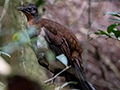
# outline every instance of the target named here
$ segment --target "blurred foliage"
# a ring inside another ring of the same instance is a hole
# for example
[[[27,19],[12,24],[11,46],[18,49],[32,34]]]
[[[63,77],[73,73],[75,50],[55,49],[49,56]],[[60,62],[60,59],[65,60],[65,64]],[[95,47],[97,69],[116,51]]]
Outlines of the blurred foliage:
[[[42,6],[40,5],[45,5],[45,1],[43,0],[37,0],[35,4],[37,7]]]
[[[75,84],[76,86],[77,82],[71,81],[72,82],[68,82],[64,83],[61,87],[60,85],[60,90],[67,86],[67,85],[71,84]]]
[[[11,58],[11,57],[8,53],[0,51],[0,55],[3,54]]]
[[[119,26],[120,26],[120,13],[116,12],[108,12],[104,15],[111,15],[117,17],[115,18],[109,18],[109,21],[114,21],[115,23],[110,25],[109,27],[108,25],[107,31],[108,32],[106,32],[102,30],[97,30],[100,32],[95,32],[96,35],[103,35],[109,37],[107,38],[112,38],[117,40],[120,41],[120,30],[116,28]]]
[[[32,32],[33,33],[31,29],[30,32],[27,32],[25,28],[26,28],[26,19],[25,17],[21,12],[17,11],[17,7],[21,5],[21,1],[19,1],[13,0],[8,3],[8,9],[5,11],[7,11],[2,20],[0,24],[1,25],[0,32],[0,56],[2,56],[6,62],[7,63],[9,64],[12,69],[11,72],[12,72],[11,74],[12,76],[17,75],[15,74],[22,75],[28,77],[29,77],[34,80],[38,82],[36,83],[40,83],[46,80],[47,78],[45,69],[38,64],[37,59],[35,55],[30,47],[30,40],[28,36],[28,33],[30,36]],[[4,90],[6,88],[7,84],[7,80],[6,77],[8,76],[5,76],[0,73],[0,90]],[[5,0],[0,0],[0,18],[2,13],[4,6]],[[23,1],[23,3],[34,3],[38,1],[39,0],[25,0],[27,1]],[[42,3],[38,4],[41,5],[41,4]],[[45,87],[47,88],[46,85]],[[36,40],[35,38],[34,40]],[[9,58],[10,57],[12,58]]]

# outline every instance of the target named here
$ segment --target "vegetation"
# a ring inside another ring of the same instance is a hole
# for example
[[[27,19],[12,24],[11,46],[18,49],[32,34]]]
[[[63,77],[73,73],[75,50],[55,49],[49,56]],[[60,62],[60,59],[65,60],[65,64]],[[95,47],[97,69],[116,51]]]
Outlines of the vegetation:
[[[110,18],[109,21],[114,21],[115,23],[110,25],[109,27],[108,25],[107,31],[108,32],[106,32],[102,30],[97,30],[100,32],[95,32],[95,34],[100,35],[104,35],[108,37],[109,38],[115,39],[119,41],[120,41],[120,30],[116,27],[120,26],[120,13],[118,12],[109,12],[104,15],[111,15],[117,17],[115,18]]]

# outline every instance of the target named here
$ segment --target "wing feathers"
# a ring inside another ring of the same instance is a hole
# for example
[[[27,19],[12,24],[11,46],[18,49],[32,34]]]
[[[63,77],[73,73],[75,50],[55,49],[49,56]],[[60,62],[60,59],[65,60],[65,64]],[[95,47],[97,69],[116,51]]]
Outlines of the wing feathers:
[[[65,38],[57,36],[57,35],[52,34],[49,30],[45,29],[45,34],[46,32],[45,37],[45,38],[48,43],[48,45],[51,49],[52,50],[56,53],[54,54],[61,55],[59,54],[64,54],[69,60],[70,56],[70,51],[69,46]]]

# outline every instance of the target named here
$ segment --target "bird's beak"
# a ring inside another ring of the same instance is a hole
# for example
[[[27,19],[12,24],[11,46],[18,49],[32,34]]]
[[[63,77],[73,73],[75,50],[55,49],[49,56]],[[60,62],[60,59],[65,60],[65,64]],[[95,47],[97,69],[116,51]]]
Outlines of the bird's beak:
[[[21,6],[22,7],[17,7],[17,10],[22,11],[26,10],[25,9],[25,8]]]

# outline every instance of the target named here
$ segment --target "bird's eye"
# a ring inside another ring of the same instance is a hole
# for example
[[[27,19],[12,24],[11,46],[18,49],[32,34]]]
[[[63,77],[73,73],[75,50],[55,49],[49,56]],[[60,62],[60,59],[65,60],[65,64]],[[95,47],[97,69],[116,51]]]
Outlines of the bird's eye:
[[[28,11],[31,11],[31,8],[27,8]]]
[[[34,7],[33,10],[36,10]]]

